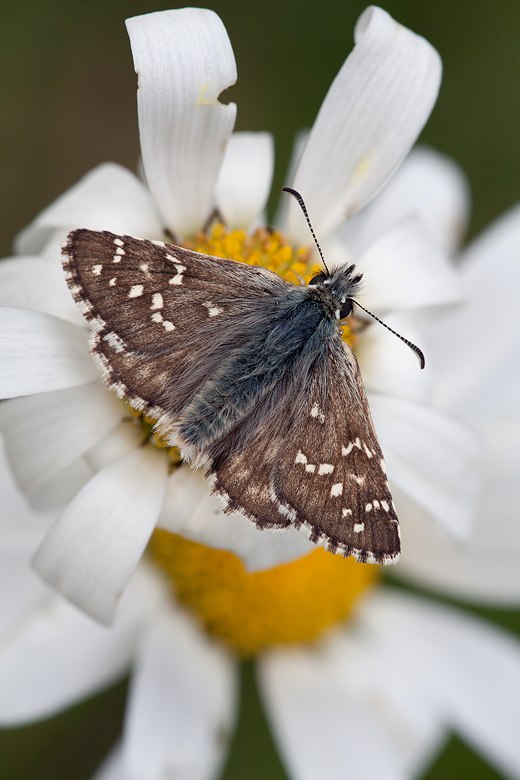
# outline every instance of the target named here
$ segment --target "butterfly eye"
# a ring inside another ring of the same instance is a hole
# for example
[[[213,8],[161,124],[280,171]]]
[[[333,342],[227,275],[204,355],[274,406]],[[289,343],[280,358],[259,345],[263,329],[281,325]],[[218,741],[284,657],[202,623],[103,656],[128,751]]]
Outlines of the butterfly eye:
[[[309,281],[308,285],[315,285],[326,280],[327,279],[327,275],[323,273],[319,273]]]
[[[342,306],[340,310],[340,314],[339,319],[343,319],[347,317],[351,314],[353,308],[353,304],[352,300],[348,298]]]

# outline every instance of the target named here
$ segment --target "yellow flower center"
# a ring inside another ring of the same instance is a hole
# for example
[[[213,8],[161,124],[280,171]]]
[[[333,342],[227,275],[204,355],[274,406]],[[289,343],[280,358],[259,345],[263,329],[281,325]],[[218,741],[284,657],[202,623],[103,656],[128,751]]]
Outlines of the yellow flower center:
[[[155,530],[148,551],[167,576],[177,599],[199,617],[208,632],[217,637],[241,657],[253,656],[268,646],[283,643],[298,643],[312,641],[329,626],[346,618],[356,597],[379,577],[378,567],[364,565],[318,549],[296,561],[257,573],[248,573],[237,556],[229,552],[212,549],[161,530]],[[298,284],[308,283],[314,274],[309,250],[305,248],[294,250],[279,231],[259,227],[251,236],[241,231],[227,231],[221,223],[214,223],[209,231],[184,244],[186,248],[206,254],[270,268],[288,281]],[[141,422],[152,441],[167,452],[172,468],[181,466],[179,449],[170,446],[153,431],[154,421],[131,409],[133,417],[141,417]],[[354,347],[357,322],[353,319],[343,326],[343,337]]]
[[[162,530],[155,530],[148,549],[154,560],[167,575],[177,600],[198,616],[208,632],[219,639],[241,657],[251,657],[267,647],[278,644],[310,642],[328,627],[346,618],[357,596],[380,577],[379,568],[358,563],[352,558],[344,558],[327,552],[320,548],[293,562],[265,571],[248,573],[239,559],[230,552],[212,549]]]

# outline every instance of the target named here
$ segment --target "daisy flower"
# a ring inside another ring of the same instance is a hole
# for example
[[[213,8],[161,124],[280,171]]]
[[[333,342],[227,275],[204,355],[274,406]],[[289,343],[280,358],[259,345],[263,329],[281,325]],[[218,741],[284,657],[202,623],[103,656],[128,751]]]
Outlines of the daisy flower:
[[[156,526],[196,542],[236,553],[253,573],[297,559],[314,547],[294,529],[284,536],[257,530],[241,516],[224,516],[200,475],[179,464],[178,454],[160,441],[148,444],[153,421],[131,418],[133,411],[102,386],[87,348],[87,329],[66,288],[59,263],[59,248],[68,230],[79,226],[156,239],[168,237],[205,252],[269,266],[283,274],[305,275],[312,263],[307,226],[294,203],[286,203],[280,213],[280,229],[272,233],[261,225],[273,169],[273,143],[269,133],[232,133],[237,107],[219,103],[218,95],[236,80],[235,62],[225,28],[215,13],[200,9],[183,9],[140,16],[127,21],[138,78],[138,108],[144,182],[114,163],[99,166],[38,216],[16,239],[17,256],[2,262],[0,377],[1,408],[0,423],[13,473],[35,508],[63,508],[36,555],[35,564],[42,576],[88,613],[105,623],[111,621],[120,598]],[[400,199],[378,215],[375,201],[346,228],[342,225],[374,197],[407,155],[434,105],[442,73],[438,55],[428,42],[395,22],[385,11],[373,6],[364,11],[355,28],[355,46],[330,88],[308,137],[297,144],[291,183],[305,195],[316,231],[332,264],[354,257],[365,278],[361,302],[414,341],[413,313],[420,308],[442,307],[460,300],[460,285],[446,253],[454,225],[432,240],[443,209],[437,204],[429,221],[421,219],[419,204]],[[468,536],[477,479],[478,446],[470,431],[430,405],[430,374],[418,371],[414,356],[387,331],[364,323],[359,334],[352,334],[393,488],[460,539]],[[396,187],[416,169],[427,166],[419,154],[393,178]],[[208,229],[215,212],[223,221]]]
[[[165,566],[164,556],[140,563],[125,592],[113,626],[107,630],[46,586],[28,565],[33,552],[57,513],[34,513],[14,483],[2,455],[0,475],[3,503],[0,512],[1,559],[0,598],[2,605],[0,629],[0,726],[12,727],[48,717],[111,684],[130,671],[131,677],[122,736],[95,776],[95,780],[158,780],[163,777],[218,778],[236,721],[238,686],[236,658],[258,638],[257,623],[276,643],[255,654],[258,685],[278,749],[290,777],[300,780],[326,778],[403,778],[420,777],[454,731],[506,777],[520,776],[520,747],[517,734],[520,694],[520,642],[497,628],[457,610],[387,587],[364,588],[348,618],[311,643],[277,643],[274,629],[284,630],[283,596],[305,584],[304,572],[292,569],[297,563],[279,567],[277,579],[260,581],[265,572],[247,575],[231,553],[204,548],[206,576],[212,577],[211,602],[201,576],[196,580],[199,544],[183,540],[177,552],[177,599],[171,589],[172,560]],[[326,578],[316,596],[308,598],[306,618],[327,607],[330,572],[322,568]],[[244,598],[225,601],[224,579],[218,570],[226,570],[229,588],[245,585],[254,611],[248,616]],[[377,572],[379,568],[333,557],[342,567],[352,565],[351,580],[360,589],[359,571]],[[192,608],[182,609],[177,600],[188,595]],[[501,577],[515,583],[516,573],[510,568]],[[508,493],[516,493],[515,481],[510,481]],[[273,603],[257,605],[268,594]],[[256,577],[257,603],[251,597]],[[240,626],[232,620],[238,607]]]

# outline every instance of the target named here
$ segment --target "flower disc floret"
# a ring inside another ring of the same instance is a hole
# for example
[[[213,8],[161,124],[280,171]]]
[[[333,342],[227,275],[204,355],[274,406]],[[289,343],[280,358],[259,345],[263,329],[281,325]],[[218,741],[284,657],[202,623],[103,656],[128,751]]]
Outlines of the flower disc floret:
[[[379,579],[379,568],[358,563],[353,559],[332,555],[320,548],[293,562],[264,571],[248,573],[239,558],[230,552],[210,548],[162,530],[155,530],[148,550],[154,560],[167,575],[177,600],[197,616],[208,632],[219,639],[241,657],[250,657],[273,645],[307,643],[314,640],[329,627],[345,619],[349,614],[358,596]]]

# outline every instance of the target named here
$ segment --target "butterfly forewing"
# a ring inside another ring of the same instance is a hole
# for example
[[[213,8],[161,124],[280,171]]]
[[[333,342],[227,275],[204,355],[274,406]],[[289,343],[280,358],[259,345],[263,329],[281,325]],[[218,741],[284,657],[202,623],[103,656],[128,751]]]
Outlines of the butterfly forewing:
[[[162,418],[163,432],[167,433],[171,424],[199,387],[218,368],[223,354],[243,339],[243,322],[251,313],[251,308],[284,293],[290,285],[269,270],[202,255],[173,245],[115,235],[109,232],[80,229],[71,233],[64,251],[64,267],[69,288],[92,328],[91,348],[107,384],[136,407]]]

